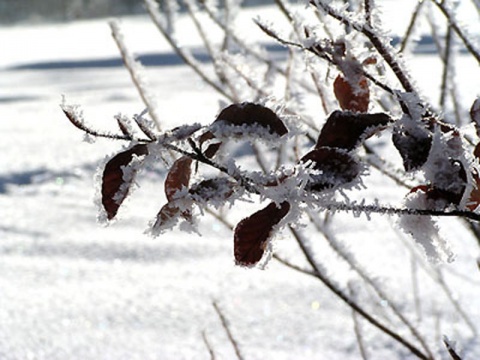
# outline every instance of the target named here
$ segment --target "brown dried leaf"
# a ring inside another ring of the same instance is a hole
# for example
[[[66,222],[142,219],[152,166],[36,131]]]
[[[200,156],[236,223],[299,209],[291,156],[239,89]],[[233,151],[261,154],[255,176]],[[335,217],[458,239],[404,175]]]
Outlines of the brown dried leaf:
[[[229,180],[225,178],[213,178],[211,179],[204,180],[196,184],[191,186],[191,189],[189,191],[191,195],[204,201],[218,200],[223,201],[228,199],[233,193],[235,184]]]
[[[261,105],[247,102],[239,104],[233,104],[222,110],[215,121],[216,122],[222,121],[234,126],[249,125],[257,125],[267,129],[271,134],[275,134],[279,136],[285,135],[288,131],[288,130],[280,118],[270,109]]]
[[[452,204],[459,205],[462,199],[463,195],[463,191],[459,193],[449,190],[443,189],[430,185],[420,185],[415,187],[411,189],[409,193],[413,193],[417,192],[424,193],[427,199],[436,201],[441,200],[448,204]]]
[[[342,109],[357,112],[366,113],[368,110],[370,95],[367,79],[363,76],[359,76],[353,84],[345,79],[340,73],[334,81],[334,93]]]
[[[479,136],[480,138],[480,98],[477,98],[472,105],[471,109],[470,110],[470,116],[472,121],[474,122],[477,134],[477,136]]]
[[[362,65],[373,65],[377,64],[377,58],[374,56],[370,56],[368,57],[362,61]]]
[[[123,120],[122,116],[115,116],[118,126],[124,136],[129,139],[132,139],[132,135],[130,133],[128,125],[126,124],[124,118]]]
[[[148,149],[146,144],[137,144],[131,148],[118,154],[108,161],[103,172],[101,192],[102,198],[102,204],[106,212],[108,220],[110,220],[114,218],[120,206],[128,195],[131,186],[134,180],[134,176],[136,171],[136,168],[127,169],[131,163],[134,156],[143,156],[148,154]],[[125,169],[129,170],[129,174],[125,174]]]
[[[160,232],[164,228],[171,223],[173,223],[180,213],[180,209],[172,203],[169,202],[163,206],[157,215],[156,220],[153,226],[153,230],[156,232]]]
[[[219,140],[219,142],[209,144],[207,148],[203,152],[204,155],[209,158],[213,158],[218,151],[222,144]],[[215,139],[214,135],[211,131],[207,131],[200,136],[199,141],[200,145],[202,145],[207,141]]]
[[[480,205],[480,176],[477,171],[475,169],[472,175],[473,179],[475,182],[475,186],[472,190],[469,196],[469,199],[467,204],[467,208],[471,211],[475,211]]]
[[[76,107],[70,106],[62,105],[62,110],[68,119],[74,126],[83,131],[87,133],[90,133],[90,129],[86,127],[80,114],[76,113],[75,108]]]
[[[254,265],[261,260],[272,232],[274,226],[276,225],[286,216],[290,209],[290,204],[287,202],[282,202],[278,208],[275,203],[271,203],[266,207],[239,222],[234,231],[234,254],[237,265],[250,266]]]
[[[480,141],[475,147],[473,153],[476,158],[480,160]]]
[[[150,140],[154,141],[158,138],[154,132],[150,127],[150,122],[142,117],[140,116],[135,116],[134,119],[136,123],[139,128]]]
[[[321,131],[316,144],[316,148],[328,146],[348,150],[352,150],[367,138],[382,128],[389,124],[392,120],[388,115],[383,113],[369,114],[363,114],[348,112],[334,111],[327,120]]]
[[[419,128],[412,132],[408,129],[402,126],[395,126],[393,129],[392,140],[394,145],[399,152],[402,158],[404,167],[406,171],[416,170],[417,169],[424,165],[428,158],[432,144],[432,133],[426,128]]]
[[[191,209],[181,210],[177,205],[175,201],[173,201],[165,204],[161,209],[157,215],[151,231],[152,235],[157,236],[164,230],[171,228],[175,225],[180,217],[183,217],[187,222],[192,222],[192,214]]]
[[[186,156],[183,156],[176,160],[169,171],[166,177],[165,182],[165,193],[168,201],[170,202],[174,200],[176,193],[189,185],[190,178],[191,174],[191,167],[192,159]]]
[[[342,185],[351,182],[357,177],[361,170],[358,161],[349,153],[341,149],[326,147],[322,147],[313,150],[306,154],[300,161],[303,163],[312,162],[312,168],[321,172],[321,174],[311,176],[311,180],[307,186],[307,190],[320,191],[336,186]]]

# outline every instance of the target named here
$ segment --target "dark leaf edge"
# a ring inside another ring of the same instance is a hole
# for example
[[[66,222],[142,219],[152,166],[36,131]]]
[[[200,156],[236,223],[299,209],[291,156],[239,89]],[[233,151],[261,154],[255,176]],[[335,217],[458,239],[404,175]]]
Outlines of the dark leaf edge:
[[[101,188],[101,201],[108,220],[112,220],[116,215],[121,205],[128,195],[132,184],[134,180],[137,169],[133,168],[129,169],[132,162],[134,156],[141,157],[148,155],[148,147],[144,144],[137,144],[127,150],[117,154],[107,162],[102,173]],[[128,169],[132,172],[128,176],[125,176],[125,169]]]
[[[290,210],[290,203],[285,201],[278,205],[273,202],[266,207],[245,218],[238,223],[234,231],[234,257],[237,265],[249,267],[256,265],[262,258],[272,235],[275,226],[287,215]]]

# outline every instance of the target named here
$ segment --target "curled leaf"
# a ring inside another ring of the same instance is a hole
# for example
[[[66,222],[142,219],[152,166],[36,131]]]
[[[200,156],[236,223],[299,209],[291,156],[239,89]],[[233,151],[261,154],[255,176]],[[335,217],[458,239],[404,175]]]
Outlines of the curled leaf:
[[[477,144],[474,149],[474,152],[473,153],[476,158],[480,159],[480,142],[478,143]]]
[[[352,150],[367,138],[383,127],[387,126],[392,120],[388,115],[383,113],[369,114],[364,114],[354,113],[347,111],[334,111],[328,118],[321,131],[316,144],[316,148],[325,147],[333,147],[348,150]]]
[[[168,202],[173,201],[176,193],[184,188],[188,187],[190,179],[191,173],[191,167],[192,159],[186,156],[183,156],[176,160],[169,171],[166,177],[165,182],[165,192]]]
[[[245,102],[240,104],[233,104],[222,110],[215,121],[215,123],[224,122],[230,125],[238,126],[247,125],[256,125],[264,128],[271,134],[281,136],[287,134],[288,130],[280,118],[270,109],[261,105],[248,102]]]
[[[471,109],[470,110],[470,116],[472,121],[474,122],[477,134],[477,136],[479,136],[480,138],[480,98],[477,98],[472,105]]]
[[[469,199],[467,204],[467,208],[471,211],[475,211],[480,205],[480,176],[477,170],[474,169],[472,176],[475,183],[473,188],[469,195]]]
[[[403,124],[401,123],[394,127],[392,137],[393,143],[399,152],[402,158],[404,167],[406,171],[416,170],[422,166],[427,161],[432,145],[432,134],[422,123],[414,125],[410,124]]]
[[[194,133],[201,129],[201,125],[197,123],[196,123],[192,125],[185,125],[176,127],[171,130],[169,136],[178,141],[185,140],[192,136]]]
[[[120,206],[128,195],[131,185],[133,184],[134,178],[137,168],[133,162],[134,157],[141,157],[148,154],[148,149],[146,144],[137,144],[131,148],[118,154],[108,161],[103,172],[101,189],[102,203],[109,221],[114,218]]]
[[[361,170],[361,168],[356,158],[346,151],[338,148],[321,147],[313,150],[306,154],[300,161],[303,163],[311,162],[311,168],[318,171],[318,174],[311,175],[311,179],[308,184],[307,190],[320,191],[336,186],[343,185],[352,181],[357,177]]]
[[[222,142],[216,139],[215,135],[210,131],[208,131],[204,133],[199,137],[199,142],[202,147],[206,143],[207,143],[207,147],[203,152],[204,155],[209,158],[213,158],[220,148],[222,144]]]
[[[234,231],[234,254],[237,265],[250,266],[254,265],[260,261],[263,255],[274,227],[286,216],[290,209],[290,204],[287,202],[282,202],[278,207],[275,203],[271,203],[266,207],[239,222]]]
[[[198,183],[191,186],[189,192],[192,196],[192,198],[207,202],[214,201],[225,201],[233,194],[234,190],[235,183],[227,179],[222,177],[223,178],[215,178],[204,180]]]
[[[83,118],[83,113],[81,109],[80,109],[78,105],[69,105],[65,104],[65,99],[64,102],[61,104],[61,108],[64,113],[69,121],[76,127],[81,130],[89,134],[90,130],[90,129],[86,126]]]
[[[347,110],[355,112],[366,113],[368,109],[370,97],[368,82],[365,76],[358,76],[352,81],[352,77],[345,79],[342,75],[338,75],[334,82],[334,94],[338,101],[340,106],[343,110]]]
[[[180,213],[180,209],[172,203],[169,202],[163,206],[157,215],[155,222],[152,227],[152,231],[153,235],[159,235],[163,230],[172,226],[175,224]]]
[[[432,185],[420,185],[411,189],[410,193],[414,193],[419,192],[424,194],[425,198],[429,200],[436,201],[437,205],[441,200],[445,204],[450,204],[459,205],[461,201],[463,196],[463,192],[460,193],[445,189],[441,189]]]
[[[132,139],[132,134],[131,127],[128,123],[126,118],[125,117],[121,115],[118,115],[114,117],[117,122],[117,124],[121,132],[126,138],[131,139]]]
[[[185,209],[185,204],[183,204],[184,209],[181,209],[177,201],[173,201],[165,204],[158,213],[154,222],[151,228],[151,233],[154,237],[160,235],[163,231],[171,228],[175,226],[175,225],[181,217],[188,222],[192,222],[192,213],[190,209]]]

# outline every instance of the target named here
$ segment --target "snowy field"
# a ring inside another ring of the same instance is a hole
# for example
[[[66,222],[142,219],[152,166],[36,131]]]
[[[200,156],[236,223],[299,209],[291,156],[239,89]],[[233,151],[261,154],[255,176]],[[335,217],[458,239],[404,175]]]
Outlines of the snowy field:
[[[0,359],[63,359],[148,360],[211,359],[204,337],[220,359],[235,359],[235,353],[212,303],[216,302],[228,321],[245,359],[346,359],[360,359],[351,309],[342,304],[317,280],[271,261],[266,270],[244,269],[233,264],[231,231],[207,215],[200,227],[201,236],[174,231],[153,239],[142,232],[164,202],[162,174],[147,172],[141,177],[140,186],[119,214],[119,220],[107,228],[97,223],[94,176],[105,157],[120,149],[121,144],[98,139],[93,145],[83,141],[83,135],[67,121],[59,106],[62,93],[71,102],[82,104],[87,121],[99,128],[111,128],[113,116],[119,112],[132,115],[143,110],[141,102],[120,59],[105,19],[64,24],[0,27],[0,150],[2,156],[0,170]],[[130,49],[157,64],[146,69],[156,96],[165,128],[192,122],[210,123],[218,112],[218,96],[198,80],[174,55],[146,16],[123,18],[123,29]],[[388,218],[373,216],[371,221],[345,214],[339,217],[336,235],[361,259],[368,260],[369,269],[405,309],[411,306],[411,277],[408,257]],[[442,266],[445,278],[455,297],[480,331],[480,273],[476,266],[479,249],[475,239],[454,218],[442,223],[443,234],[450,240],[457,255],[456,262]],[[429,339],[437,339],[443,358],[448,359],[441,343],[442,334],[456,341],[465,359],[480,359],[480,343],[448,300],[436,296],[437,288],[421,288],[423,317],[442,312],[449,321],[422,327]],[[371,359],[412,359],[408,354],[365,323],[361,323]],[[470,87],[462,89],[469,104],[479,95],[480,71],[472,59],[459,58],[458,79],[470,79]],[[433,83],[431,73],[441,69],[427,53],[411,66],[420,83]],[[391,193],[388,183],[380,183],[373,177],[367,181],[375,185],[375,194],[365,193],[386,203],[399,204],[404,194]],[[286,232],[277,237],[275,248],[282,254],[294,254],[295,245]],[[341,282],[350,277],[349,269],[342,267],[331,275]],[[247,206],[234,213],[238,220],[259,206]],[[391,19],[395,18],[396,5],[384,10]],[[395,21],[393,25],[402,28],[405,24]],[[336,264],[333,256],[326,264]]]

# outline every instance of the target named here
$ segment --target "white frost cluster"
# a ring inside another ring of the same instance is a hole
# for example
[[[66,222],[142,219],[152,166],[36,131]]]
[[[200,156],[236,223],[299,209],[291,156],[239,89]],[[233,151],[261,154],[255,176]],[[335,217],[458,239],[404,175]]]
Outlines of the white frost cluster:
[[[433,263],[444,262],[452,262],[454,259],[454,254],[447,241],[440,236],[438,227],[435,221],[430,216],[406,215],[402,215],[399,220],[399,224],[404,231],[410,234],[419,245],[423,248],[428,259]],[[410,193],[407,198],[406,203],[406,207],[410,209],[430,209],[435,208],[434,201],[427,199],[424,193],[420,192]]]
[[[272,145],[277,145],[279,142],[279,135],[271,132],[267,127],[257,124],[230,125],[229,122],[217,121],[208,128],[214,134],[216,138],[228,140],[231,139],[235,139],[243,141],[260,141]],[[285,136],[281,138],[287,137]]]
[[[455,193],[460,194],[465,190],[466,180],[459,177],[459,173],[465,173],[466,177],[469,167],[469,163],[464,155],[467,151],[463,149],[463,144],[460,136],[452,131],[447,133],[437,130],[433,135],[431,148],[428,159],[423,168],[426,180],[435,185],[437,188]]]

